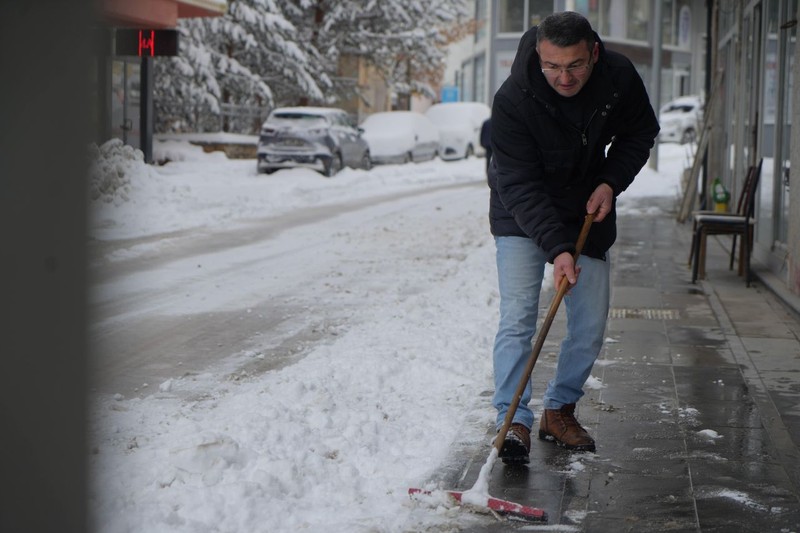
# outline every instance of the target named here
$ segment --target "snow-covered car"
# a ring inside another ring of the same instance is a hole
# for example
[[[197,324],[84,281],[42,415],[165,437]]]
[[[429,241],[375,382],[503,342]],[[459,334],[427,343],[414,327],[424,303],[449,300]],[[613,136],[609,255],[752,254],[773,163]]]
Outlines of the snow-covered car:
[[[661,128],[659,140],[663,142],[677,142],[684,144],[695,140],[701,124],[703,113],[703,100],[698,96],[682,96],[665,104],[661,107],[659,120]]]
[[[432,159],[437,156],[439,145],[439,132],[435,125],[423,114],[411,111],[390,111],[375,113],[367,117],[361,126],[364,132],[363,136],[369,144],[371,157],[374,163],[399,163],[418,162]]]
[[[467,158],[474,154],[479,155],[485,155],[485,151],[480,143],[480,134],[482,123],[491,116],[491,109],[485,104],[478,102],[453,102],[436,104],[426,110],[425,115],[438,127],[440,134],[440,140],[439,157],[445,160],[453,160]]]
[[[261,128],[257,151],[257,172],[270,173],[282,168],[307,167],[316,170],[329,177],[339,172],[344,165],[354,168],[370,169],[372,164],[368,142],[362,137],[362,130],[352,125],[346,112],[336,108],[312,107],[286,107],[273,110]]]

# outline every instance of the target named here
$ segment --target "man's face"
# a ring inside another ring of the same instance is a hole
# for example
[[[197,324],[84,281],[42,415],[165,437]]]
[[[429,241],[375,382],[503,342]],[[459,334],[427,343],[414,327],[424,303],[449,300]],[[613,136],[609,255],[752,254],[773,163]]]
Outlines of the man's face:
[[[546,40],[539,42],[537,49],[540,59],[540,67],[549,85],[560,95],[566,97],[575,96],[583,87],[591,75],[592,69],[598,58],[599,52],[599,45],[595,42],[591,48],[584,42],[580,42],[574,45],[566,47],[559,47]]]

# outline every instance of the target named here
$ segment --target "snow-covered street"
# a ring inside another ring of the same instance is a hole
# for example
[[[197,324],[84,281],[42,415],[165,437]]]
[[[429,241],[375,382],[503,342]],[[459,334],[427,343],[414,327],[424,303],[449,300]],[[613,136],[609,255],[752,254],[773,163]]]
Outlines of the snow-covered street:
[[[157,156],[172,159],[164,166],[145,166],[121,146],[108,146],[93,180],[91,325],[94,377],[90,433],[92,482],[90,508],[97,532],[169,532],[420,531],[474,518],[412,504],[406,488],[423,484],[445,459],[453,444],[481,440],[494,413],[484,392],[491,389],[491,349],[497,318],[494,246],[488,228],[484,159],[375,167],[372,171],[347,169],[329,180],[310,170],[286,170],[257,176],[254,160],[232,160],[176,141],[156,146]],[[619,210],[632,212],[641,196],[677,197],[680,174],[687,158],[684,146],[661,144],[658,173],[646,167],[620,201]]]

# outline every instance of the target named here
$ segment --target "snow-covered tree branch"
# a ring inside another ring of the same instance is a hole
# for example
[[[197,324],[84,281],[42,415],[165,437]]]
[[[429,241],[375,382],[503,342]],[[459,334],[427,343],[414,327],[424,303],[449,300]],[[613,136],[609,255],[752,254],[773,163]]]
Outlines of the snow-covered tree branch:
[[[233,127],[219,119],[224,105],[248,106],[258,108],[307,103],[324,105],[353,96],[358,90],[357,84],[340,73],[340,60],[354,55],[373,65],[394,92],[433,94],[432,86],[439,82],[445,59],[445,47],[471,20],[464,0],[230,0],[227,14],[220,18],[180,20],[180,56],[156,61],[155,95],[158,130],[206,130]]]

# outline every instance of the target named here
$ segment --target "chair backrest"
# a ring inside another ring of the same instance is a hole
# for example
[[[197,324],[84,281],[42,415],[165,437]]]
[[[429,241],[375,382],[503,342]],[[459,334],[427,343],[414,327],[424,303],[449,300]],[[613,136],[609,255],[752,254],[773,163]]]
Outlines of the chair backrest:
[[[746,215],[746,203],[748,192],[751,186],[756,167],[752,166],[747,169],[747,171],[744,182],[737,201],[736,209],[734,213],[742,216]]]
[[[744,212],[737,209],[736,211],[750,219],[754,216],[755,206],[756,192],[760,178],[761,170],[763,162],[763,158],[761,158],[756,166],[750,168],[749,177],[749,182],[745,184],[744,192],[744,205],[739,208],[744,208]]]

